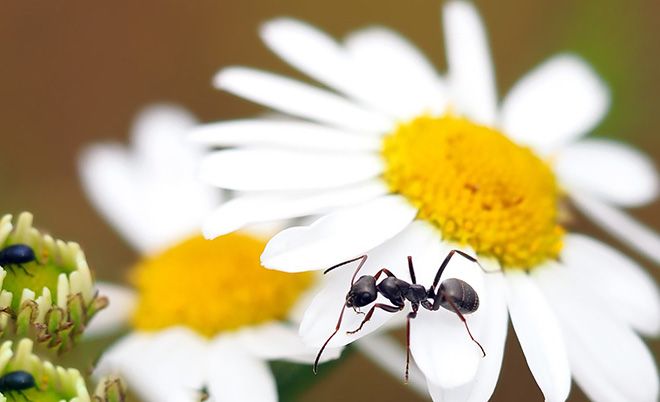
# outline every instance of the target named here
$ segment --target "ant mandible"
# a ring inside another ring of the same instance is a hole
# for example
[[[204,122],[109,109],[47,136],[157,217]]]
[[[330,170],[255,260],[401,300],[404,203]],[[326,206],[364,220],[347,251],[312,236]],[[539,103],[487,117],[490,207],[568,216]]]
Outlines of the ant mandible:
[[[486,354],[480,343],[472,336],[464,315],[473,313],[479,308],[479,298],[477,292],[465,281],[455,278],[447,279],[439,283],[443,272],[453,256],[457,254],[479,265],[481,269],[485,271],[475,258],[459,250],[451,250],[445,258],[436,273],[432,286],[427,289],[422,285],[416,283],[416,277],[411,256],[407,257],[409,270],[412,284],[396,277],[392,272],[385,268],[380,269],[374,276],[364,275],[355,280],[358,273],[367,260],[367,254],[333,266],[325,270],[324,274],[344,265],[361,260],[351,279],[351,286],[340,314],[335,330],[323,344],[314,362],[313,370],[316,374],[321,355],[330,341],[339,331],[346,308],[352,308],[359,313],[358,308],[366,306],[375,301],[379,293],[389,300],[392,305],[381,303],[374,304],[367,313],[358,328],[346,333],[351,334],[358,333],[371,318],[376,308],[392,313],[398,312],[404,309],[406,300],[411,303],[412,311],[407,314],[407,348],[405,378],[408,382],[410,354],[410,321],[416,317],[420,306],[431,311],[437,311],[441,307],[453,312],[458,316],[463,323],[471,340],[479,347],[485,358]],[[376,283],[383,273],[387,276],[380,283]]]

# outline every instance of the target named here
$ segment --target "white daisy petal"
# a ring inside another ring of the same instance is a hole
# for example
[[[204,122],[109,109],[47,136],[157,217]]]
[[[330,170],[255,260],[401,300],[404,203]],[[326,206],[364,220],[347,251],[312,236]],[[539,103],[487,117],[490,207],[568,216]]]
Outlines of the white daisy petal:
[[[359,255],[391,238],[402,231],[414,218],[417,212],[403,197],[391,195],[382,197],[326,215],[307,227],[292,227],[279,233],[269,241],[261,257],[262,265],[269,268],[283,270],[289,272],[297,272],[327,267]]]
[[[334,208],[358,204],[386,194],[389,190],[381,180],[371,180],[358,184],[325,191],[299,192],[288,194],[267,194],[247,195],[234,198],[218,207],[207,219],[202,229],[204,234],[207,238],[213,238],[239,229],[251,223],[264,222],[314,214],[325,213]]]
[[[594,301],[588,293],[583,292],[584,283],[571,282],[562,270],[548,269],[537,272],[536,277],[538,284],[552,302],[553,307],[560,318],[573,374],[577,383],[592,400],[617,402],[621,401],[642,402],[658,401],[658,373],[651,353],[639,337],[628,327],[593,305]]]
[[[275,322],[254,327],[246,328],[238,333],[237,339],[240,344],[253,355],[268,360],[284,360],[301,363],[313,363],[318,352],[318,348],[303,342],[303,338],[298,333],[292,326]],[[331,360],[338,358],[341,352],[341,348],[329,348],[324,353],[320,362]]]
[[[632,260],[613,248],[592,238],[577,234],[568,234],[565,239],[565,246],[561,256],[562,263],[568,267],[566,271],[567,281],[578,284],[588,284],[588,286],[576,290],[586,295],[591,299],[597,300],[600,307],[605,311],[628,323],[635,329],[647,335],[657,335],[660,331],[660,295],[652,277]],[[627,289],[632,291],[623,291],[622,286]]]
[[[346,48],[350,55],[364,72],[368,72],[366,79],[373,84],[370,91],[375,95],[371,103],[391,113],[399,119],[408,119],[420,114],[430,112],[439,113],[444,112],[447,104],[447,90],[434,68],[426,58],[414,45],[398,34],[384,27],[371,27],[351,34],[346,40]]]
[[[109,302],[108,306],[96,315],[93,318],[86,328],[84,333],[86,337],[94,337],[112,334],[122,329],[129,321],[136,303],[137,296],[134,291],[126,287],[103,282],[97,282],[96,285],[100,295],[108,298]]]
[[[266,361],[251,354],[238,345],[232,337],[221,337],[213,341],[207,353],[208,368],[207,375],[209,393],[214,402],[233,402],[237,401],[254,402],[278,402],[277,391],[273,375]]]
[[[607,87],[586,63],[574,55],[566,54],[556,56],[537,67],[520,80],[511,90],[503,102],[500,123],[505,132],[515,140],[535,148],[544,154],[587,133],[603,118],[609,106],[609,95]]]
[[[192,126],[192,116],[177,108],[167,107],[156,107],[149,109],[138,117],[133,138],[134,149],[128,149],[117,144],[101,144],[90,147],[81,154],[79,168],[84,189],[94,205],[129,243],[140,251],[148,253],[156,252],[190,234],[197,232],[203,216],[207,215],[221,200],[215,190],[196,179],[196,170],[201,151],[186,141],[184,133]]]
[[[103,354],[95,371],[95,375],[119,374],[128,384],[129,388],[138,394],[143,401],[160,402],[171,402],[194,401],[196,393],[204,385],[205,357],[206,342],[191,331],[183,328],[175,328],[153,334],[141,333],[134,333],[125,337]]]
[[[417,317],[411,322],[410,333],[410,343],[411,353],[417,365],[424,374],[428,381],[440,387],[452,388],[460,386],[472,380],[476,373],[483,354],[478,346],[469,338],[464,325],[456,314],[443,309],[436,311],[429,311],[421,308]],[[470,315],[465,317],[471,330],[480,325],[480,317]]]
[[[404,378],[404,370],[406,358],[406,350],[405,346],[396,341],[392,336],[385,334],[375,334],[366,339],[359,339],[352,345],[363,355],[367,357],[381,368],[386,371],[395,378]],[[423,374],[415,364],[411,360],[409,370],[409,377],[407,386],[411,387],[422,396],[428,396],[428,392],[425,378]]]
[[[378,114],[359,107],[334,94],[306,84],[259,70],[242,67],[230,67],[220,71],[214,79],[215,86],[245,98],[282,112],[301,117],[356,131],[378,134],[390,130],[394,123],[387,118]]]
[[[300,328],[300,333],[309,344],[321,346],[335,329],[340,312],[345,309],[341,330],[335,336],[330,344],[332,346],[342,346],[360,338],[374,331],[393,317],[393,313],[377,310],[371,320],[357,334],[346,334],[346,330],[355,330],[365,317],[351,310],[343,308],[351,283],[351,278],[358,264],[356,262],[336,269],[325,275],[325,286],[318,294],[305,312]],[[436,232],[432,226],[422,221],[415,221],[409,225],[399,234],[367,252],[368,258],[361,270],[360,275],[374,275],[382,268],[388,268],[394,275],[410,282],[410,277],[407,262],[407,256],[412,255],[418,283],[431,283],[438,266],[445,254]],[[376,302],[390,304],[382,295]],[[366,313],[372,304],[361,309]]]
[[[448,73],[448,80],[455,104],[460,112],[480,123],[492,125],[495,121],[496,115],[496,91],[494,73],[485,31],[477,11],[471,3],[463,1],[450,1],[444,6],[443,21],[447,53]]]
[[[513,271],[506,274],[507,289],[506,294],[511,320],[528,365],[536,381],[544,395],[546,401],[565,401],[569,394],[571,383],[571,375],[567,356],[560,325],[550,306],[533,281],[526,273]]]
[[[474,330],[475,336],[485,349],[487,355],[480,363],[476,374],[473,380],[461,386],[452,388],[445,388],[435,385],[431,382],[428,383],[428,389],[434,401],[453,402],[479,402],[489,400],[496,386],[502,363],[508,324],[508,318],[506,302],[502,296],[505,291],[504,279],[501,274],[488,274],[486,278],[486,285],[490,296],[489,303],[479,308],[483,308],[485,317],[484,322],[479,328]]]
[[[481,348],[471,340],[469,334],[459,316],[454,312],[441,308],[437,311],[429,311],[421,308],[418,317],[411,321],[410,330],[410,344],[411,352],[418,366],[424,373],[428,381],[436,386],[446,388],[454,388],[465,384],[472,380],[483,358]],[[457,256],[452,258],[450,262],[440,279],[441,283],[450,278],[455,278],[465,281],[473,287],[479,296],[479,307],[475,313],[464,315],[471,332],[478,337],[492,328],[487,328],[489,316],[490,293],[486,291],[484,283],[483,272],[479,266],[461,257]],[[443,257],[448,254],[449,249],[448,245],[443,245],[444,250]],[[433,282],[425,281],[420,283],[430,284]]]
[[[237,190],[298,190],[336,187],[356,183],[376,176],[383,171],[383,161],[377,155],[357,154],[351,155],[327,153],[319,153],[264,149],[230,149],[211,153],[202,161],[199,173],[203,181],[219,187]]]
[[[581,212],[588,216],[622,242],[628,244],[629,246],[657,263],[660,263],[660,236],[652,229],[642,224],[622,211],[596,199],[584,193],[573,191],[570,195],[573,202],[579,207]]]
[[[618,142],[603,140],[588,139],[572,144],[561,151],[555,161],[555,170],[566,188],[586,192],[602,200],[618,205],[630,207],[645,204],[651,201],[658,195],[659,185],[658,178],[652,161],[639,152]]]
[[[264,25],[261,31],[262,38],[269,48],[290,64],[317,80],[351,97],[373,106],[379,106],[379,98],[373,90],[378,88],[371,84],[367,69],[360,70],[351,59],[349,54],[331,37],[312,26],[303,22],[288,18],[281,18],[269,22]]]
[[[142,251],[146,252],[156,247],[159,241],[153,238],[150,231],[151,225],[148,218],[142,214],[141,200],[133,194],[139,193],[141,185],[135,177],[131,159],[123,147],[116,144],[105,144],[88,147],[80,157],[79,166],[83,187],[88,197],[96,207],[123,237],[133,246]]]
[[[366,136],[303,121],[289,121],[258,119],[248,119],[244,120],[235,120],[202,125],[194,129],[191,133],[191,140],[211,146],[225,147],[248,146],[265,146],[299,150],[342,151],[350,152],[357,151],[378,151],[380,147],[380,140],[374,137]]]

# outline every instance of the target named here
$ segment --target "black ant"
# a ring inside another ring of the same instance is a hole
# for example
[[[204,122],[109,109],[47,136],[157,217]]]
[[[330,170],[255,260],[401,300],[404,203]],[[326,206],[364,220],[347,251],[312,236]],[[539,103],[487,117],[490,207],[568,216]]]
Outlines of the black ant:
[[[325,270],[324,274],[344,265],[361,260],[352,277],[350,289],[346,296],[346,301],[341,311],[335,330],[325,342],[318,353],[314,363],[313,370],[316,374],[320,358],[324,350],[330,341],[338,332],[342,322],[344,312],[346,308],[352,308],[357,312],[363,314],[358,309],[375,301],[379,293],[389,300],[393,305],[377,303],[372,306],[365,316],[358,328],[346,333],[353,334],[361,330],[365,324],[370,320],[376,308],[392,313],[403,310],[406,300],[411,303],[412,311],[407,314],[407,350],[405,376],[405,382],[408,382],[410,353],[410,321],[416,317],[420,306],[431,311],[437,311],[441,307],[453,312],[461,319],[471,339],[481,350],[484,358],[486,354],[480,343],[472,335],[463,314],[472,314],[479,308],[479,298],[477,293],[467,282],[454,278],[446,279],[439,284],[442,274],[452,257],[457,254],[477,264],[485,271],[475,258],[459,250],[451,250],[442,263],[436,273],[432,286],[428,289],[416,283],[416,277],[411,256],[407,257],[409,270],[412,284],[398,278],[390,271],[385,268],[380,269],[374,276],[368,275],[362,275],[356,282],[355,278],[367,259],[367,254],[333,266]],[[379,283],[376,282],[382,273],[388,276]]]
[[[13,269],[14,266],[17,266],[23,270],[28,276],[32,276],[22,264],[37,261],[36,255],[31,247],[25,244],[14,244],[3,248],[5,249],[0,250],[0,266],[6,269]]]
[[[23,391],[37,386],[34,377],[26,371],[19,370],[17,371],[10,372],[0,377],[0,393],[7,394],[14,392],[16,392],[22,396],[26,400],[30,401],[23,392]]]

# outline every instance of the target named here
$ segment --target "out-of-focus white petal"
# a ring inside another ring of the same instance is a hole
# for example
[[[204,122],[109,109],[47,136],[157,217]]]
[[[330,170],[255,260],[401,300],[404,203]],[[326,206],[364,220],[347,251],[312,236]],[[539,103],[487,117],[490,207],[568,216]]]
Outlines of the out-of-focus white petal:
[[[406,348],[390,336],[385,334],[375,334],[366,339],[359,339],[353,345],[358,350],[381,368],[386,371],[395,378],[404,378],[404,372],[406,357]],[[428,396],[428,392],[425,377],[411,358],[409,370],[409,377],[407,386],[411,387],[422,396]]]
[[[486,357],[481,360],[476,374],[473,380],[461,386],[452,388],[445,388],[435,385],[431,382],[428,383],[428,389],[434,401],[453,402],[479,402],[489,400],[496,386],[501,367],[508,325],[508,318],[506,302],[503,296],[505,289],[504,279],[501,274],[490,274],[485,277],[487,290],[490,296],[487,304],[483,306],[485,316],[483,325],[474,330],[475,337],[482,345],[486,352]]]
[[[200,149],[186,141],[185,134],[193,123],[193,118],[185,111],[172,107],[154,107],[139,116],[135,127],[132,149],[115,144],[101,144],[90,147],[81,154],[79,168],[84,190],[99,211],[130,244],[142,252],[151,253],[162,249],[197,231],[203,219],[220,201],[219,194],[211,187],[198,180],[196,176],[197,164],[201,156]]]
[[[389,112],[400,119],[407,119],[415,117],[421,114],[430,112],[438,114],[445,111],[447,104],[447,89],[433,67],[423,54],[412,44],[400,35],[384,27],[372,27],[352,33],[346,40],[346,48],[352,58],[361,70],[366,72],[366,80],[373,84],[371,90],[377,97],[369,103]]]
[[[537,284],[552,302],[552,306],[560,318],[573,374],[576,381],[591,400],[600,401],[612,401],[649,402],[658,400],[658,373],[652,355],[644,343],[630,328],[601,309],[596,307],[590,293],[582,291],[585,286],[598,286],[589,282],[575,283],[567,273],[557,269],[545,269],[535,273]],[[629,294],[636,292],[634,288],[625,284]]]
[[[214,83],[216,87],[282,112],[339,127],[356,131],[378,134],[388,131],[393,127],[393,122],[388,118],[360,107],[334,94],[306,84],[259,70],[242,67],[230,67],[222,70],[215,76]]]
[[[109,304],[107,307],[94,316],[90,323],[85,329],[84,333],[86,337],[95,337],[112,334],[122,329],[128,323],[136,303],[137,294],[132,290],[123,286],[102,282],[97,282],[96,285],[100,295],[108,298]]]
[[[534,282],[526,273],[513,271],[506,274],[507,283],[506,294],[511,320],[528,365],[546,400],[550,402],[567,400],[572,380],[564,341],[559,322],[544,296]]]
[[[465,1],[459,1],[451,0],[444,6],[443,21],[447,53],[448,73],[448,81],[455,105],[460,112],[480,123],[491,125],[496,121],[496,89],[493,68],[486,33],[478,13],[473,4]]]
[[[511,90],[503,102],[501,112],[501,125],[505,132],[515,140],[532,147],[543,153],[547,153],[589,132],[603,118],[609,106],[609,93],[607,87],[586,63],[574,55],[565,54],[554,57],[537,67],[521,79]]]
[[[261,262],[265,267],[290,272],[297,272],[324,268],[364,253],[400,233],[414,218],[417,212],[405,198],[393,195],[385,196],[354,206],[348,207],[322,217],[311,225],[306,227],[292,227],[281,232],[271,239],[261,256]]]
[[[277,402],[278,398],[275,380],[267,362],[258,357],[253,355],[236,343],[235,336],[231,335],[215,339],[210,346],[206,356],[208,366],[207,377],[208,390],[213,401],[218,402],[233,402],[237,401],[254,402]]]
[[[444,249],[435,229],[426,222],[416,221],[406,227],[402,232],[366,253],[368,257],[358,275],[375,275],[381,268],[387,268],[395,275],[403,280],[410,281],[407,259],[409,255],[413,257],[418,283],[430,283],[444,255]],[[334,330],[351,284],[351,278],[358,265],[358,261],[338,268],[326,274],[325,286],[316,296],[305,313],[300,328],[300,333],[308,344],[320,346]],[[365,317],[350,309],[345,309],[341,329],[331,341],[330,346],[342,346],[374,331],[396,315],[405,315],[405,313],[390,313],[377,309],[371,320],[357,334],[346,334],[346,330],[355,330]],[[390,304],[388,300],[380,296],[375,302]],[[368,305],[361,310],[366,313],[372,305]]]
[[[231,149],[213,152],[204,159],[200,167],[200,177],[206,182],[219,187],[238,190],[300,190],[336,187],[356,183],[376,176],[383,171],[383,160],[375,155],[363,154],[319,153],[264,149]]]
[[[325,213],[334,208],[358,204],[386,194],[388,190],[384,183],[379,179],[340,188],[322,191],[297,192],[290,194],[275,194],[271,193],[241,196],[234,198],[220,206],[206,219],[202,231],[207,238],[213,238],[234,231],[252,223],[270,221],[314,214]]]
[[[555,162],[555,169],[563,185],[570,190],[585,192],[605,201],[618,205],[630,207],[645,204],[653,200],[658,194],[659,185],[658,178],[652,161],[636,150],[617,142],[605,140],[584,140],[566,147],[559,153]]]
[[[579,210],[604,228],[612,235],[655,262],[660,264],[660,236],[652,229],[642,224],[622,211],[607,204],[583,192],[574,191],[570,193],[571,200],[581,209]]]
[[[156,333],[134,333],[125,337],[103,354],[95,370],[95,376],[99,377],[110,374],[117,374],[128,383],[129,388],[140,396],[141,400],[153,402],[172,402],[195,401],[199,390],[206,384],[204,379],[207,342],[186,328],[173,328]]]
[[[309,122],[256,119],[248,119],[244,120],[235,120],[208,124],[197,127],[191,132],[191,140],[207,145],[223,147],[250,146],[260,146],[277,147],[287,149],[322,151],[378,151],[381,147],[379,138],[371,136],[366,136]]]
[[[311,346],[304,342],[297,329],[290,325],[277,322],[273,322],[255,327],[251,327],[240,331],[237,335],[237,341],[247,350],[252,354],[260,358],[267,360],[284,360],[301,363],[313,363],[318,351],[317,347]],[[327,348],[322,357],[321,362],[332,360],[338,358],[341,352],[341,348]]]
[[[561,255],[561,261],[566,267],[566,280],[579,285],[575,290],[586,298],[594,300],[603,311],[611,314],[623,321],[628,323],[635,329],[647,335],[657,335],[660,331],[660,295],[652,277],[632,260],[605,244],[586,236],[575,234],[568,234],[565,240],[565,246]]]

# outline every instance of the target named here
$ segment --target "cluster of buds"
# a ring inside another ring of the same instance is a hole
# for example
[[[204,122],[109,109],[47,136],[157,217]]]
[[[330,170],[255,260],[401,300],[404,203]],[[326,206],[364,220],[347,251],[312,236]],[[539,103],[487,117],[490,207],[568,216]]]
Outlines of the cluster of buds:
[[[77,243],[58,240],[32,227],[32,214],[24,212],[18,218],[14,226],[11,215],[5,215],[0,220],[0,245],[1,251],[0,266],[0,336],[12,332],[19,337],[29,337],[39,343],[59,352],[68,350],[83,332],[86,326],[96,313],[107,305],[108,301],[95,292],[92,276],[83,252]]]
[[[19,341],[15,353],[12,347],[13,341],[5,341],[0,347],[0,402],[4,402],[8,400],[16,400],[15,394],[20,394],[24,400],[35,401],[102,402],[122,402],[126,400],[123,384],[116,378],[105,378],[99,384],[94,394],[90,395],[83,378],[78,370],[56,366],[47,361],[43,361],[32,352],[33,342],[29,339],[23,339]]]

